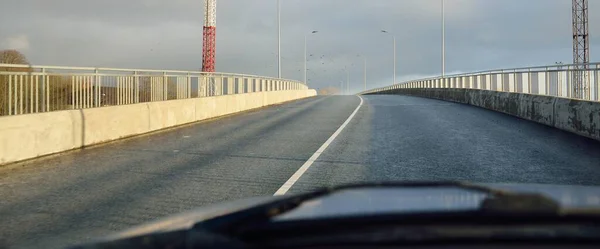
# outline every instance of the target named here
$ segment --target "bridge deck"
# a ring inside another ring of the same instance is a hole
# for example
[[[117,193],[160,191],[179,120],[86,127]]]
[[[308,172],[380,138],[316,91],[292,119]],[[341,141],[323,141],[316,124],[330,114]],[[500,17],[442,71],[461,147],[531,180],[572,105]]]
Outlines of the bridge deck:
[[[361,102],[356,96],[334,96],[308,99],[147,136],[127,140],[39,161],[20,169],[0,172],[0,218],[3,222],[0,234],[10,246],[21,248],[57,247],[80,242],[150,220],[212,203],[251,196],[272,195],[338,128]],[[363,105],[345,129],[291,189],[291,193],[309,190],[316,187],[354,181],[387,180],[465,180],[477,182],[511,182],[594,185],[600,184],[600,143],[548,127],[480,108],[435,100],[403,96],[365,96]]]

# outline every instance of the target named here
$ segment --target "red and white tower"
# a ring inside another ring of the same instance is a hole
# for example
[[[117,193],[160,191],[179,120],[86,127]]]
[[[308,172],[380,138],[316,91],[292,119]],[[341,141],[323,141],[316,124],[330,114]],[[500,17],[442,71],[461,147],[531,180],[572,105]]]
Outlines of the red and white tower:
[[[203,58],[202,71],[207,72],[214,72],[215,70],[216,39],[216,0],[204,0],[204,17],[203,40]]]

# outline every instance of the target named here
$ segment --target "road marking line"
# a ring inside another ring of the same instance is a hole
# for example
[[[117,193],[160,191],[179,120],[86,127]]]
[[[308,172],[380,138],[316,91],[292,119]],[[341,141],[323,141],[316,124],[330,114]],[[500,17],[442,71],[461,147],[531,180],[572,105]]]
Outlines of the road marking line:
[[[283,195],[289,191],[289,190],[310,167],[328,147],[344,129],[353,118],[359,110],[363,103],[363,98],[359,96],[360,100],[360,104],[348,118],[337,130],[301,167],[277,190],[274,196]]]

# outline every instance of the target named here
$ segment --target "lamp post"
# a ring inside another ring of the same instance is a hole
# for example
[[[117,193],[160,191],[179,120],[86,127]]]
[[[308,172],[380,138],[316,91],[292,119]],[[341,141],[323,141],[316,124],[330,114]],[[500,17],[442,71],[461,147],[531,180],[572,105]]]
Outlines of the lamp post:
[[[367,86],[367,61],[366,57],[362,56],[359,54],[358,53],[357,57],[362,57],[364,60],[364,89],[366,92]]]
[[[346,91],[348,95],[349,93],[349,71],[347,67],[345,68],[346,74]]]
[[[364,91],[368,90],[367,89],[367,61],[365,57],[364,59]]]
[[[346,76],[346,80],[345,84],[342,84],[342,91],[346,93],[346,95],[349,95],[349,71],[348,66],[345,66],[344,68],[339,71],[344,72],[345,72]],[[340,81],[343,83],[344,83],[344,81]]]
[[[277,0],[277,18],[278,38],[278,78],[280,78],[282,77],[281,72],[281,7],[280,0]]]
[[[305,34],[304,39],[304,81],[307,86],[308,86],[307,71],[307,59],[308,61],[307,54],[307,34]],[[318,33],[318,31],[313,31],[309,34],[313,34]]]
[[[393,74],[393,84],[396,84],[396,70],[397,64],[396,47],[396,36],[392,34],[393,38]],[[384,30],[380,31],[383,33],[390,34],[388,31]]]
[[[445,48],[445,0],[441,0],[442,10],[442,54],[441,58],[442,62],[441,61],[442,66],[442,70],[441,74],[442,76],[442,80],[445,76],[445,59],[446,55]]]

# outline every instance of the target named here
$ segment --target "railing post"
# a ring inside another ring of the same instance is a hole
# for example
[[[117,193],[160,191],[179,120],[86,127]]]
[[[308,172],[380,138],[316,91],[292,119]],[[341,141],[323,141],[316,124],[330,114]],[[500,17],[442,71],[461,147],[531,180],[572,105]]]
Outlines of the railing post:
[[[167,73],[165,72],[163,72],[163,81],[162,90],[162,100],[168,100],[168,82]]]
[[[159,80],[161,80],[161,78],[153,76],[150,76],[151,88],[150,96],[150,100],[151,102],[159,100],[158,99]]]
[[[189,72],[187,74],[187,87],[186,92],[188,100],[190,97],[191,99],[191,89],[192,91],[191,82],[191,76]]]
[[[71,109],[75,109],[76,102],[75,97],[76,97],[75,94],[75,88],[74,77],[72,74],[71,79],[71,98],[72,100],[71,105]]]
[[[12,87],[13,75],[8,74],[7,76],[8,78],[8,115],[13,115],[12,100],[12,94],[13,96]],[[16,96],[15,97],[16,99]]]
[[[567,96],[571,96],[570,95],[569,89],[571,89],[571,86],[572,82],[568,79],[570,79],[574,76],[570,73],[569,68],[568,66],[565,72],[565,74],[567,78],[566,82],[565,80],[565,85],[566,89],[565,93]]]
[[[198,97],[204,97],[209,96],[209,89],[208,84],[209,80],[208,75],[207,75],[201,73],[199,77],[198,75]]]
[[[225,94],[224,89],[224,78],[226,78],[222,75],[220,75],[219,90],[219,96],[221,96]]]
[[[213,88],[212,93],[208,93],[212,95],[209,96],[215,96],[219,95],[220,88],[219,84],[221,84],[220,81],[220,76],[218,79],[216,75],[212,74],[212,78],[209,82],[209,87],[211,87]]]
[[[132,75],[129,75],[125,76],[124,88],[125,92],[125,104],[132,104],[133,102],[133,96],[134,78]]]
[[[594,97],[593,100],[598,101],[600,101],[600,71],[598,65],[596,66],[595,75],[595,83],[594,85],[596,92]]]
[[[83,104],[82,103],[83,108],[90,108],[91,106],[90,99],[91,101],[92,97],[89,90],[89,84],[88,80],[89,80],[88,76],[82,76],[81,79],[83,102],[82,100]]]
[[[118,84],[119,98],[118,105],[123,105],[125,102],[125,96],[126,94],[124,92],[124,85],[125,78],[124,80],[123,76],[118,76]]]
[[[50,103],[49,98],[50,100],[50,94],[49,77],[46,73],[46,69],[42,67],[41,71],[43,79],[43,89],[44,95],[43,101],[42,101],[44,105],[42,109],[42,110],[46,112],[50,111]]]
[[[239,83],[239,93],[241,94],[246,93],[245,84],[246,84],[245,80],[246,81],[244,77],[239,78],[240,82]]]
[[[208,91],[205,87],[207,79],[203,74],[199,74],[201,75],[197,76],[198,87],[197,90],[197,96],[200,97],[204,97],[204,92],[208,92]]]
[[[515,92],[516,90],[516,88],[514,79],[515,77],[514,73],[509,73],[508,76],[508,92]]]
[[[94,70],[93,93],[94,97],[94,101],[93,106],[95,107],[99,107],[100,105],[100,98],[99,77],[99,71],[96,67]]]
[[[226,92],[227,95],[231,95],[233,91],[233,86],[232,88],[233,82],[231,81],[233,81],[231,77],[227,77],[227,85],[226,83],[227,87]]]
[[[140,78],[137,71],[134,71],[135,89],[135,103],[140,103],[141,88],[140,87]]]
[[[253,92],[252,89],[253,82],[253,78],[246,78],[244,83],[246,88],[245,91],[246,93],[250,93]]]
[[[549,95],[549,87],[550,77],[550,73],[548,72],[548,68],[546,68],[546,70],[544,80],[544,94]]]

